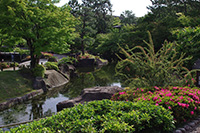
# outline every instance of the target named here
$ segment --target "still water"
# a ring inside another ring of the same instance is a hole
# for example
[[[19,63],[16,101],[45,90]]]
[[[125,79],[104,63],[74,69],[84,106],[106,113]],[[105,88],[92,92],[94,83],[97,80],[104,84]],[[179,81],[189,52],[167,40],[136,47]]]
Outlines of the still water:
[[[35,119],[41,118],[55,114],[56,114],[56,104],[62,101],[66,100],[71,99],[78,96],[84,88],[87,88],[97,86],[120,86],[121,88],[121,84],[118,78],[114,76],[115,74],[115,66],[114,64],[110,64],[106,66],[104,66],[101,68],[81,68],[77,69],[77,74],[74,78],[73,77],[69,83],[61,87],[56,88],[49,92],[41,96],[35,98],[22,104],[20,104],[6,110],[0,112],[0,125],[6,125],[8,124],[22,122]]]

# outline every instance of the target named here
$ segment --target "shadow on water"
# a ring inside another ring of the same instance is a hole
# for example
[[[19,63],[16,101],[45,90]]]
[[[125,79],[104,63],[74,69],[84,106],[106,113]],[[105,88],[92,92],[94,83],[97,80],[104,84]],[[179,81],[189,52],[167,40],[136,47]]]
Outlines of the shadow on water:
[[[95,68],[78,68],[77,71],[77,76],[72,79],[71,79],[69,83],[61,87],[56,88],[43,95],[37,97],[33,99],[22,104],[19,104],[13,107],[0,112],[0,125],[5,125],[7,124],[21,122],[36,119],[41,118],[55,114],[56,114],[56,104],[62,101],[70,99],[78,96],[84,88],[87,88],[97,86],[121,86],[120,82],[118,78],[114,76],[115,74],[115,66],[114,64],[110,64],[99,69]]]

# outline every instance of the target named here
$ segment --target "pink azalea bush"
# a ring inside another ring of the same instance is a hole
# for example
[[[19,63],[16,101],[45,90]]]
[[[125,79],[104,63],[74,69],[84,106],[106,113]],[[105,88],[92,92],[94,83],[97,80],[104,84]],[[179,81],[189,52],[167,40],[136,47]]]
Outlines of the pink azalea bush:
[[[172,111],[175,119],[178,123],[184,122],[195,117],[200,114],[200,89],[198,88],[182,87],[169,87],[163,88],[154,86],[156,87],[152,88],[144,88],[130,89],[126,89],[122,92],[117,93],[113,95],[112,100],[121,101],[134,101],[132,102],[141,101],[146,101],[150,103],[158,106],[162,106],[167,109]]]

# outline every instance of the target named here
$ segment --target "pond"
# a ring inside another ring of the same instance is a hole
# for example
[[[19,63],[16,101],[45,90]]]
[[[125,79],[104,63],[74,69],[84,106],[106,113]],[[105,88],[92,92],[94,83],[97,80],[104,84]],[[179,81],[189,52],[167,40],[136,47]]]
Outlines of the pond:
[[[87,88],[97,86],[120,86],[121,88],[121,84],[118,78],[114,76],[115,74],[115,64],[110,64],[106,66],[104,66],[101,68],[89,68],[91,67],[77,69],[77,75],[73,78],[71,79],[69,83],[61,87],[56,88],[49,92],[45,94],[35,98],[22,104],[17,105],[13,107],[0,112],[0,125],[6,125],[12,123],[24,122],[25,121],[41,118],[55,114],[56,114],[56,104],[62,101],[66,100],[71,99],[78,96],[84,88]]]

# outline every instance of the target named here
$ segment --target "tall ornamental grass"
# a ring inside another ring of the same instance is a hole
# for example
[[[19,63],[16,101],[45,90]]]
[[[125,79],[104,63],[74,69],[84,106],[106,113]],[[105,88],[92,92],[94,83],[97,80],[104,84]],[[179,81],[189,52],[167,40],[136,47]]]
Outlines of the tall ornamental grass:
[[[192,58],[188,58],[183,54],[177,53],[176,48],[176,43],[170,43],[166,41],[164,43],[161,48],[157,51],[155,51],[154,46],[150,32],[148,32],[149,36],[149,43],[145,42],[147,46],[148,47],[136,46],[130,50],[127,45],[126,49],[120,47],[122,54],[124,54],[126,58],[125,59],[118,56],[121,59],[116,66],[116,71],[118,76],[125,80],[125,84],[132,87],[141,87],[162,86],[164,87],[169,86],[174,86],[185,85],[185,83],[186,79],[188,84],[192,85],[192,75],[190,74],[194,71],[190,71],[185,67],[183,66],[184,62],[191,59]]]

